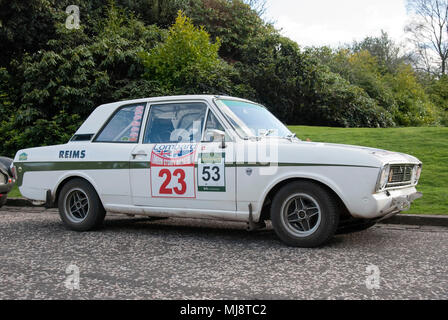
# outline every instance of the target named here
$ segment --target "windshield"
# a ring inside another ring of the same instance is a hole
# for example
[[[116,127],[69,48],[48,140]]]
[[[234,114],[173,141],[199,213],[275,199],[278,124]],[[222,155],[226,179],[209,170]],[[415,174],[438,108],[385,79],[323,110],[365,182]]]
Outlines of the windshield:
[[[259,105],[241,101],[220,99],[216,101],[226,115],[228,119],[233,125],[240,136],[245,137],[254,136],[258,137],[262,136],[279,137],[288,137],[293,135],[289,129],[284,125],[265,108]]]

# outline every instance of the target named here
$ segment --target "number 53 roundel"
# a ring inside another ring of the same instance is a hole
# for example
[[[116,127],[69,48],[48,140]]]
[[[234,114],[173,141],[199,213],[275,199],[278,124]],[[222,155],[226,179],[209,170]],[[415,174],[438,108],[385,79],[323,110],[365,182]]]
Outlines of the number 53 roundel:
[[[152,197],[181,198],[196,198],[195,168],[194,159],[195,161],[196,144],[187,144],[176,144],[156,145],[153,150],[151,156],[151,189]]]
[[[198,158],[198,169],[197,173],[198,179],[198,190],[201,192],[226,192],[225,179],[225,153],[201,153]]]

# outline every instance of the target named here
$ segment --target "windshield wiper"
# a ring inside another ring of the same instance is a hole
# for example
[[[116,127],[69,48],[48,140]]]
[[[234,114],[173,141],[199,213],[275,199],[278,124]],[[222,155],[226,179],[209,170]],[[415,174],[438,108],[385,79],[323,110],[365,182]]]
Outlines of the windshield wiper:
[[[262,134],[259,136],[254,136],[254,137],[257,141],[261,141],[260,140],[267,137],[275,131],[276,130],[270,129],[267,130]]]
[[[296,133],[292,133],[284,137],[287,139],[291,141],[292,143],[293,139],[297,139],[301,140],[297,137]]]
[[[270,129],[266,130],[266,131],[262,136],[262,137],[266,137],[272,134],[273,132],[274,134],[274,130],[273,129]]]

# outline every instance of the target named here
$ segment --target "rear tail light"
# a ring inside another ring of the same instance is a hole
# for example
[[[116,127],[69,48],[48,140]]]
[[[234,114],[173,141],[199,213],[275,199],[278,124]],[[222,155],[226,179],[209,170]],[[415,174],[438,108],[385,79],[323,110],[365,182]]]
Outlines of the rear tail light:
[[[11,168],[12,173],[15,180],[16,179],[17,181],[16,167],[12,165]]]

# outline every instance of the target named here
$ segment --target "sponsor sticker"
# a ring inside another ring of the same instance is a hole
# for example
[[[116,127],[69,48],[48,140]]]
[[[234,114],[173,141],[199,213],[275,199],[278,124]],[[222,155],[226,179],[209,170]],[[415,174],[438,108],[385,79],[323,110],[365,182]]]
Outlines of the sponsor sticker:
[[[140,131],[141,125],[141,121],[143,116],[144,110],[144,106],[137,106],[134,112],[134,117],[132,122],[131,123],[131,127],[129,136],[128,138],[127,136],[125,140],[122,139],[122,141],[137,142]]]
[[[225,153],[215,153],[202,153],[199,155],[197,176],[198,174],[198,192],[226,192],[225,165]]]
[[[194,166],[197,145],[189,143],[182,143],[178,144],[159,144],[154,147],[151,156],[151,193],[152,197],[177,198],[196,198],[195,164]]]
[[[19,156],[19,161],[26,161],[28,158],[28,154],[24,152],[25,153],[21,153]]]

